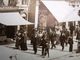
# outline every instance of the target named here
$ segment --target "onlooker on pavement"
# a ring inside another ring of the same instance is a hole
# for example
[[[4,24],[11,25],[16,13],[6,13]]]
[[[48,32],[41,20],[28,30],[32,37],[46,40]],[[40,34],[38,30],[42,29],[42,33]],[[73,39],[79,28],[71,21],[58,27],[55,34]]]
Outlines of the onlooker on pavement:
[[[15,43],[15,48],[18,49],[19,49],[20,44],[19,46],[19,40],[21,39],[20,36],[21,32],[20,34],[19,31],[17,31],[15,37],[16,42]]]
[[[20,34],[22,35],[20,36],[21,38],[19,41],[20,46],[21,50],[27,50],[26,41],[24,36],[24,32]]]

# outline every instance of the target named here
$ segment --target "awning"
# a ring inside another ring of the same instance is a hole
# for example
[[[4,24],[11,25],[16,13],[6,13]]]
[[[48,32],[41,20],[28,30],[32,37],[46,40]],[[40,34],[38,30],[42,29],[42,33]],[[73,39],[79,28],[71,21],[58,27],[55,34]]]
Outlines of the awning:
[[[21,17],[21,15],[17,12],[3,12],[5,13],[0,13],[0,23],[5,25],[10,26],[23,25],[29,25],[34,24],[30,22]]]
[[[63,22],[64,21],[66,16],[72,11],[73,11],[73,7],[68,5],[70,4],[69,3],[65,1],[42,1],[43,3],[49,10],[52,14],[58,21],[59,22]]]
[[[80,8],[78,7],[77,7],[72,10],[74,11],[72,11],[66,16],[64,21],[66,22],[73,21],[80,21],[80,16],[78,15]]]

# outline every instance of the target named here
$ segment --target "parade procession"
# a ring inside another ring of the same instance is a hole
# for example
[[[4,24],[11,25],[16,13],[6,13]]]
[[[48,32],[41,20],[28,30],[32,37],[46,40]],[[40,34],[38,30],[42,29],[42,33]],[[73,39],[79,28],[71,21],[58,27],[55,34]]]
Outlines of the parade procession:
[[[80,0],[0,0],[0,60],[79,60],[80,58]]]

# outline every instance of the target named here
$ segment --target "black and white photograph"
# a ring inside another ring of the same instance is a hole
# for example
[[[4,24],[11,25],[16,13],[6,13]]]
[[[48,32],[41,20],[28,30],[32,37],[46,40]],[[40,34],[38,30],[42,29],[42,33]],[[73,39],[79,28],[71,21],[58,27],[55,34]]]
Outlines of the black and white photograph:
[[[80,0],[0,0],[0,60],[80,60]]]

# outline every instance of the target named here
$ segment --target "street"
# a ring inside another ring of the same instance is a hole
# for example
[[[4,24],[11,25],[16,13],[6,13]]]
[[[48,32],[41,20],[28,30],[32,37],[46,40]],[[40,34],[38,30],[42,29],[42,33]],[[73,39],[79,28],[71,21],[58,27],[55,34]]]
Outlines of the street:
[[[38,48],[38,50],[37,54],[34,54],[33,48],[31,44],[30,46],[30,41],[28,41],[28,50],[27,51],[23,51],[16,49],[14,49],[15,45],[13,44],[4,45],[0,45],[0,60],[10,60],[10,56],[12,56],[12,60],[79,60],[80,58],[80,54],[78,53],[76,53],[77,45],[77,43],[75,39],[74,40],[73,52],[69,52],[69,46],[65,46],[64,51],[61,51],[61,46],[59,45],[56,46],[58,47],[51,49],[50,50],[50,56],[48,59],[48,55],[47,57],[46,55],[44,59],[41,55],[41,48]],[[17,59],[15,57],[16,55]]]
[[[47,0],[0,0],[0,60],[80,60],[80,0]],[[31,45],[31,41],[32,43],[34,45]],[[66,46],[67,42],[69,44]],[[75,34],[76,36],[76,37],[74,36]],[[48,55],[45,54],[48,53]],[[55,45],[56,42],[56,47]],[[65,47],[64,45],[65,42]],[[27,40],[27,44],[26,42]],[[38,45],[38,49],[37,47]],[[50,48],[48,47],[50,46]],[[50,42],[50,45],[49,44]],[[54,47],[56,48],[53,48]],[[52,48],[54,49],[51,49]]]

